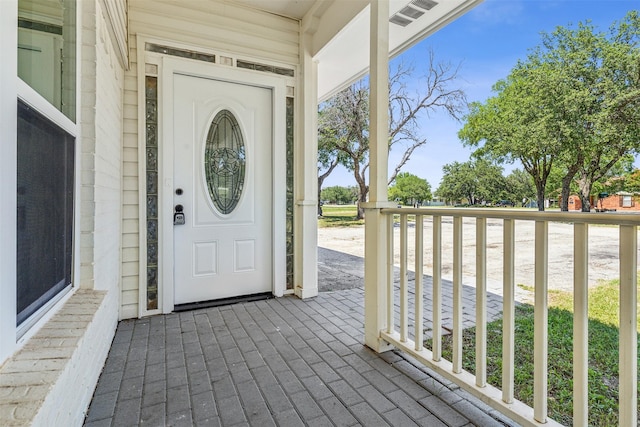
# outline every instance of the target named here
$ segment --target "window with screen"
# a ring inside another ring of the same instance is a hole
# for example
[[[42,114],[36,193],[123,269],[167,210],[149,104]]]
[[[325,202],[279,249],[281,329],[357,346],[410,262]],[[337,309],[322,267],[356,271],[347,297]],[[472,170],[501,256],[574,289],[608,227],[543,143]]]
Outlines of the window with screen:
[[[73,231],[74,155],[75,139],[25,103],[18,101],[18,129],[17,218],[17,321],[18,325],[38,310],[56,294],[71,284]]]
[[[17,39],[17,75],[32,91],[20,85],[18,89],[17,151],[17,240],[16,321],[19,336],[45,312],[49,303],[56,300],[72,283],[73,258],[75,141],[76,128],[67,119],[75,123],[76,113],[76,0],[18,0]],[[54,107],[60,114],[50,108]]]

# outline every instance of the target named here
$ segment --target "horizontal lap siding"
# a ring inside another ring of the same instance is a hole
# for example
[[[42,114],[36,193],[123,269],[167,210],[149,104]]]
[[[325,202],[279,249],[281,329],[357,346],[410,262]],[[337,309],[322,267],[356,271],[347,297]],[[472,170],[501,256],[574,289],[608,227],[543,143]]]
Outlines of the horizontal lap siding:
[[[113,45],[109,33],[110,23],[104,10],[98,7],[97,18],[96,99],[96,114],[95,133],[96,137],[95,152],[95,210],[94,255],[95,289],[111,291],[118,288],[120,277],[120,239],[116,237],[121,235],[122,159],[123,84],[124,71],[118,58],[117,47]]]
[[[124,86],[124,119],[123,180],[122,297],[121,318],[132,318],[138,316],[140,256],[139,239],[138,123],[137,118],[138,105],[137,80],[137,34],[175,42],[195,49],[202,48],[256,61],[274,62],[294,68],[299,62],[299,25],[297,21],[219,1],[203,1],[129,0],[129,47],[130,69],[126,72]]]
[[[238,54],[261,57],[290,64],[298,64],[298,34],[299,26],[297,21],[248,9],[213,1],[130,1],[130,24],[132,33],[137,33],[171,39],[192,45],[224,50]]]

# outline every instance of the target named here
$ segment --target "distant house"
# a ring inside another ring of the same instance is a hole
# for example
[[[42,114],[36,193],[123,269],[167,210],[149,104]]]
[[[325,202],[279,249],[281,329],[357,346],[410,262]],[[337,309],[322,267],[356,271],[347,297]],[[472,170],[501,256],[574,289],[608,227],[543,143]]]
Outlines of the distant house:
[[[595,207],[598,211],[640,211],[640,202],[639,204],[640,194],[621,191],[603,198],[599,198]]]
[[[614,194],[603,197],[596,198],[595,196],[590,196],[590,201],[591,207],[597,211],[640,211],[640,203],[636,203],[640,200],[640,194],[621,191]],[[582,211],[582,202],[579,195],[570,195],[568,202],[568,211]]]
[[[579,195],[570,195],[568,201],[568,210],[571,211],[581,211],[582,209],[582,203],[581,199]],[[590,195],[590,203],[591,207],[594,207],[594,197]],[[561,198],[559,198],[559,204],[561,204]]]

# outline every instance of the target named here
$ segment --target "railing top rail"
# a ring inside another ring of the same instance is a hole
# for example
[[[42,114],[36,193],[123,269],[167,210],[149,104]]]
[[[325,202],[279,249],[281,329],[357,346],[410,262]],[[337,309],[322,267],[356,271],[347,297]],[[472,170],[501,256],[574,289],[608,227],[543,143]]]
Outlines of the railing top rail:
[[[462,217],[496,219],[505,219],[535,221],[543,221],[615,225],[625,225],[640,226],[640,214],[634,213],[604,213],[582,212],[570,213],[572,212],[550,212],[510,210],[467,208],[385,208],[381,210],[382,214],[392,215],[396,214],[403,215],[413,215]]]

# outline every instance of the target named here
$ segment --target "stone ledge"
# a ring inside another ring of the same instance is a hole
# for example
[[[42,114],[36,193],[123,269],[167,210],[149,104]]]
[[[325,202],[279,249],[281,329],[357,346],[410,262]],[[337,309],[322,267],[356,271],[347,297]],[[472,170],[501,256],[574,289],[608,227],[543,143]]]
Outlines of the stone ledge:
[[[81,289],[75,292],[58,312],[15,354],[0,368],[0,426],[54,425],[58,421],[81,420],[86,407],[78,410],[64,405],[64,387],[73,386],[65,394],[73,394],[81,405],[90,398],[106,354],[102,341],[106,341],[107,351],[115,330],[116,316],[111,316],[107,307],[107,292]],[[82,388],[90,389],[88,399],[81,396]],[[105,330],[99,337],[91,337],[103,329]],[[97,371],[94,376],[92,371],[84,369],[90,367]],[[97,362],[99,366],[91,366],[90,362]],[[83,378],[80,384],[76,384],[77,378]],[[114,317],[112,323],[109,318]]]

